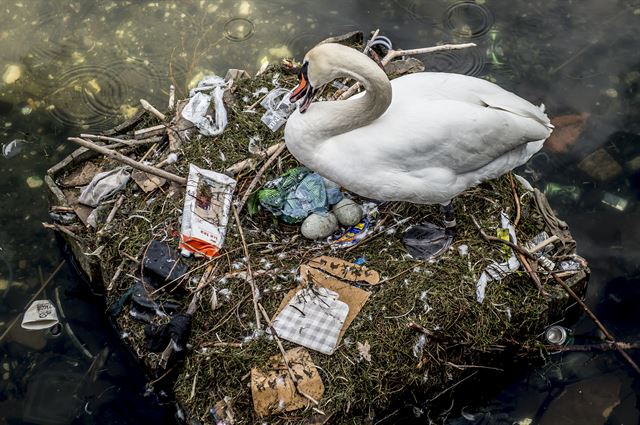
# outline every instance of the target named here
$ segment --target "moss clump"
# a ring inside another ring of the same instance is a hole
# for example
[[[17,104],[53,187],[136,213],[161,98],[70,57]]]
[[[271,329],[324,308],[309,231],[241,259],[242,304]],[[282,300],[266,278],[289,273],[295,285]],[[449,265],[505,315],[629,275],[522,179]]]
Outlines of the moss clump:
[[[248,261],[257,278],[262,303],[269,314],[274,312],[287,291],[297,286],[298,266],[323,253],[349,260],[365,257],[367,266],[380,272],[384,283],[368,289],[372,295],[346,333],[341,345],[332,356],[311,352],[314,362],[319,366],[326,390],[318,408],[333,415],[332,423],[359,423],[373,411],[380,411],[407,392],[435,393],[450,385],[462,373],[457,364],[489,365],[500,361],[491,351],[494,346],[533,344],[549,319],[550,304],[540,296],[526,274],[515,272],[499,282],[490,282],[483,305],[476,302],[475,281],[492,259],[502,260],[505,252],[481,239],[469,216],[472,212],[489,233],[497,227],[501,210],[513,216],[514,204],[509,179],[505,177],[472,188],[454,200],[459,228],[452,248],[436,262],[415,261],[406,254],[401,241],[402,232],[410,225],[441,218],[439,207],[395,203],[380,205],[376,221],[384,224],[373,237],[351,250],[331,250],[326,243],[311,242],[300,237],[298,227],[280,224],[264,211],[252,216],[240,214],[250,257],[245,257],[236,224],[230,220],[223,252],[215,261],[215,278],[204,292],[194,317],[190,346],[174,384],[175,396],[189,416],[211,424],[209,410],[216,401],[230,396],[238,423],[257,423],[253,409],[248,375],[252,367],[263,365],[269,357],[280,353],[274,341],[254,336],[254,316],[249,283],[229,275],[246,269]],[[141,259],[151,239],[164,240],[177,248],[184,190],[170,184],[148,195],[131,183],[125,191],[125,200],[103,237],[88,232],[82,235],[91,241],[89,249],[104,246],[100,259],[106,286],[120,265],[125,267],[107,298],[113,304],[132,284],[140,265],[127,258]],[[282,131],[273,134],[260,120],[263,111],[258,105],[253,112],[244,110],[257,101],[260,87],[271,89],[275,74],[283,86],[293,86],[294,76],[276,66],[261,77],[238,82],[227,104],[229,123],[221,137],[202,137],[193,132],[190,142],[183,144],[179,161],[167,169],[186,177],[190,162],[207,169],[221,170],[249,156],[246,148],[251,137],[263,148],[282,141]],[[157,369],[160,354],[150,353],[144,348],[143,325],[130,317],[126,309],[115,318],[119,327],[128,334],[127,341],[152,373],[160,379],[166,370]],[[179,300],[184,312],[191,298],[187,293],[195,287],[193,280],[201,274],[206,260],[183,260],[193,271],[173,288],[158,292],[157,298]],[[523,216],[517,231],[520,240],[528,240],[545,228],[531,196],[520,188]],[[299,164],[286,152],[265,174],[263,182]],[[430,339],[422,349],[414,349],[420,334],[406,325],[412,321],[436,333],[440,338]],[[314,413],[310,409],[270,418],[273,423],[297,423]],[[241,196],[256,172],[250,169],[239,176],[236,196]],[[371,363],[361,358],[355,343],[370,343]],[[219,307],[213,311],[210,300],[215,286]],[[562,289],[547,285],[547,290],[562,299]],[[456,248],[466,243],[470,255],[462,257]],[[137,128],[155,124],[154,119],[146,119]],[[143,146],[130,154],[140,156],[148,149]],[[106,159],[103,166],[113,166]],[[164,151],[161,144],[155,152]],[[293,347],[285,341],[285,348]]]

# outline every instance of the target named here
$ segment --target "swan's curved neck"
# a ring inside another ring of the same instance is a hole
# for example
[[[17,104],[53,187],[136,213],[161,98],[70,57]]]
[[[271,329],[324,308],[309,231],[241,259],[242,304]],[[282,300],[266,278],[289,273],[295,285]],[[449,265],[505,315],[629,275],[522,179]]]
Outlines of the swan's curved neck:
[[[306,119],[313,123],[314,131],[321,133],[318,141],[365,126],[380,117],[386,110],[391,102],[392,94],[391,85],[384,71],[368,58],[359,53],[352,58],[344,58],[348,67],[337,67],[336,72],[337,78],[346,77],[357,80],[366,90],[365,94],[354,99],[320,102],[312,104],[305,115]]]

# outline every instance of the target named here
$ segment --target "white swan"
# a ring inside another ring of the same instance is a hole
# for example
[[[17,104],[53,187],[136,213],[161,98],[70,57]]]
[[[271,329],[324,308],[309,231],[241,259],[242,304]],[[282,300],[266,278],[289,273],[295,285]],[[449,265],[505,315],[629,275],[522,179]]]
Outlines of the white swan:
[[[553,127],[542,109],[488,81],[464,75],[425,72],[400,77],[390,82],[381,68],[366,55],[343,45],[329,43],[316,46],[306,54],[300,74],[300,83],[291,96],[292,101],[303,99],[301,106],[289,118],[285,128],[286,146],[299,162],[358,195],[383,201],[407,201],[420,204],[449,203],[452,198],[468,188],[488,179],[495,178],[524,163],[541,148]],[[335,79],[349,77],[363,83],[365,93],[347,100],[310,103],[319,88]]]

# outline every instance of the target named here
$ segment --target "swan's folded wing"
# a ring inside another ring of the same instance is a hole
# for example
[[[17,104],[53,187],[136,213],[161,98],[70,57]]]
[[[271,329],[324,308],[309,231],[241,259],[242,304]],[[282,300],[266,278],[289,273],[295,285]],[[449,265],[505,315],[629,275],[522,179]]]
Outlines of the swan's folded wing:
[[[522,116],[500,109],[458,101],[446,100],[434,100],[422,102],[415,100],[411,102],[394,103],[382,117],[370,125],[338,137],[340,139],[346,136],[345,144],[339,143],[343,149],[350,144],[374,146],[381,165],[387,167],[397,167],[399,171],[419,175],[423,169],[437,167],[446,168],[457,174],[467,173],[482,168],[511,151],[518,152],[526,148],[527,143],[545,140],[551,131],[536,119]]]
[[[543,109],[489,81],[469,76],[456,74],[424,72],[412,74],[398,78],[392,81],[392,85],[394,93],[394,101],[402,102],[408,97],[435,100],[456,100],[502,110],[527,118],[531,118],[552,129],[550,122]]]

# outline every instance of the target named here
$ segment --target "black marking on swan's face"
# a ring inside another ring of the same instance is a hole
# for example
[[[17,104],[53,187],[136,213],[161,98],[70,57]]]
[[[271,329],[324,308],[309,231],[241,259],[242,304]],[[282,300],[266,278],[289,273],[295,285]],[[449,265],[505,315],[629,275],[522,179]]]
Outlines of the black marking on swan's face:
[[[291,103],[296,102],[301,99],[303,100],[300,106],[300,113],[305,113],[312,101],[315,94],[317,90],[313,88],[309,80],[308,76],[308,72],[309,62],[305,60],[298,74],[299,79],[299,83],[297,87],[292,91],[290,98]]]

